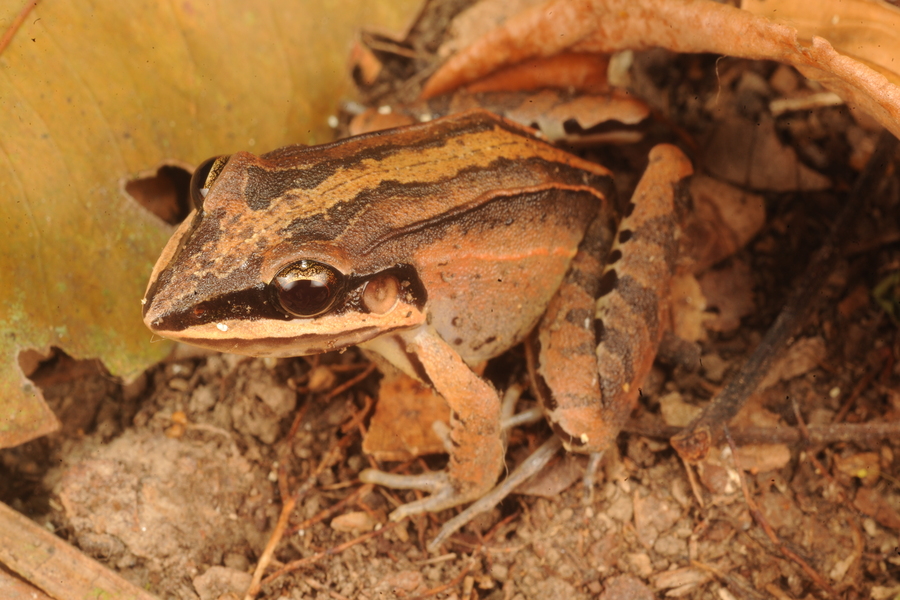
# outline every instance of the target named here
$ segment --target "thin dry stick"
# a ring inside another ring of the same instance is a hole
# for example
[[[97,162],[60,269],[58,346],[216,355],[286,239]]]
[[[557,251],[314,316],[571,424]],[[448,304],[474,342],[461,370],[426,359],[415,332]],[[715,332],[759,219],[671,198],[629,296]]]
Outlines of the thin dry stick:
[[[354,429],[360,429],[361,436],[364,437],[365,433],[363,421],[368,415],[375,402],[368,395],[364,395],[364,406],[353,414],[350,420],[342,424],[340,428],[341,433],[347,434]]]
[[[289,520],[298,500],[310,491],[315,484],[319,475],[327,468],[334,464],[340,456],[340,452],[354,436],[348,436],[343,438],[326,453],[315,470],[297,489],[293,494],[287,494],[286,483],[282,483],[287,479],[286,473],[280,473],[279,484],[284,500],[277,524],[256,566],[250,586],[245,595],[244,600],[253,600],[260,590],[263,573],[271,562],[275,550],[283,537]],[[265,580],[270,581],[271,577]]]
[[[292,440],[295,436],[310,406],[309,398],[303,404],[297,412],[285,440]]]
[[[483,537],[482,542],[486,542],[490,541],[497,532],[517,518],[521,515],[521,511],[517,511],[510,515],[500,521],[489,530]]]
[[[871,384],[882,368],[880,364],[878,366],[870,369],[865,375],[853,388],[850,394],[833,419],[833,423],[838,423],[843,422],[847,415],[855,404],[857,399]]]
[[[783,556],[795,562],[813,581],[817,585],[831,597],[836,598],[837,593],[818,572],[814,569],[799,556],[783,544],[756,504],[750,493],[743,470],[739,467],[735,467],[741,483],[742,490],[748,509],[754,520],[763,530],[768,538]],[[731,435],[727,426],[724,426],[723,432],[734,456],[737,451],[737,447]]]
[[[327,592],[330,596],[336,600],[350,600],[350,599],[332,590],[327,586],[311,578],[305,578],[304,581],[311,587],[319,591]]]
[[[262,575],[271,561],[278,544],[281,540],[285,529],[298,500],[297,496],[291,495],[284,500],[277,524],[259,560],[253,575],[250,586],[245,595],[244,600],[252,600],[260,591]]]
[[[28,0],[19,13],[0,39],[0,54],[2,54],[9,45],[15,34],[21,27],[25,20],[31,12],[38,4],[38,0]]]
[[[814,445],[844,442],[858,442],[863,443],[881,439],[896,439],[900,434],[900,421],[893,422],[839,423],[820,425],[806,424],[806,433],[802,432],[799,427],[744,427],[731,429],[732,438],[740,445],[763,443],[777,443],[794,444],[804,441]],[[623,428],[624,432],[655,438],[668,438],[676,434],[679,429],[675,427],[633,422]]]
[[[322,510],[312,517],[288,529],[285,535],[289,536],[294,534],[301,530],[305,530],[317,523],[327,518],[348,505],[351,505],[375,489],[373,484],[365,484],[349,495],[328,508]]]
[[[335,397],[358,383],[364,379],[375,370],[375,363],[370,363],[368,367],[360,373],[342,384],[334,388],[324,396],[324,400],[327,401]]]
[[[762,380],[784,347],[805,321],[840,256],[839,252],[852,230],[856,215],[864,213],[869,202],[874,196],[893,160],[898,140],[885,130],[880,136],[876,147],[863,172],[858,178],[848,201],[836,219],[829,235],[788,297],[783,308],[757,347],[744,363],[739,371],[691,424],[672,438],[671,443],[680,456],[688,460],[699,460],[705,457],[710,449],[721,437],[722,429],[740,409]]]
[[[261,584],[268,584],[280,577],[288,573],[313,564],[326,557],[336,555],[353,546],[373,538],[382,535],[400,524],[396,522],[392,522],[385,525],[379,529],[362,535],[354,539],[329,549],[304,558],[289,562],[263,580]]]
[[[287,479],[286,473],[282,472],[279,478],[279,483],[284,501],[278,521],[254,571],[250,586],[245,595],[245,600],[252,600],[260,591],[263,573],[271,562],[276,548],[285,535],[290,517],[299,499],[311,489],[324,469],[330,467],[339,457],[339,451],[348,445],[353,436],[345,436],[326,453],[315,470],[293,494],[288,494],[284,483]],[[370,363],[363,371],[343,384],[331,390],[324,398],[331,399],[366,378],[375,368],[374,363]],[[291,439],[296,434],[309,406],[308,402],[301,407],[292,424],[287,439]],[[293,528],[292,533],[300,529],[305,524],[314,524],[319,516],[323,519],[337,509],[333,506],[301,524],[300,528]]]
[[[744,579],[733,575],[720,569],[714,565],[691,559],[690,563],[692,567],[698,568],[711,574],[727,584],[739,590],[748,597],[758,600],[765,600],[766,597],[750,587]]]
[[[420,595],[410,599],[411,600],[421,600],[445,591],[459,585],[468,574],[472,567],[471,563],[462,570],[460,574],[447,583],[428,590]]]

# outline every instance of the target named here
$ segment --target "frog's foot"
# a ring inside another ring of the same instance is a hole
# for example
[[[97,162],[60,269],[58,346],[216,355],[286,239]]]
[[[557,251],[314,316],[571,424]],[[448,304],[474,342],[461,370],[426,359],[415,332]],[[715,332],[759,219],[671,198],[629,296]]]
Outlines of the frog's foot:
[[[602,462],[605,452],[593,452],[589,454],[589,458],[582,481],[585,492],[584,497],[584,504],[589,505],[593,504],[594,498],[594,492],[597,473]]]
[[[445,523],[436,537],[428,545],[428,550],[435,553],[439,548],[450,536],[479,515],[493,509],[510,494],[522,483],[542,470],[556,454],[563,444],[556,435],[549,439],[524,461],[503,481],[489,492],[485,494],[458,515]]]
[[[400,521],[404,518],[421,514],[427,512],[435,512],[451,508],[480,497],[484,491],[478,490],[465,492],[461,491],[455,486],[446,472],[436,472],[417,475],[401,475],[389,473],[375,469],[366,469],[360,473],[360,480],[364,482],[394,489],[411,489],[430,492],[431,496],[400,506],[389,515],[392,521]]]

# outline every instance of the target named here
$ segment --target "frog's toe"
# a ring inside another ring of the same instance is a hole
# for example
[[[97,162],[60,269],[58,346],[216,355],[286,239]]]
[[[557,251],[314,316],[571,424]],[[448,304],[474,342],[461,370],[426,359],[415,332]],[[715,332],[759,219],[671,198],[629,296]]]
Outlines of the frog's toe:
[[[460,492],[452,483],[449,476],[444,472],[429,473],[418,475],[398,475],[374,469],[365,469],[359,476],[361,481],[394,489],[414,489],[432,493],[428,497],[402,505],[389,514],[392,521],[399,521],[407,517],[413,516],[428,512],[436,512],[457,506],[473,499],[473,495]]]
[[[393,489],[412,489],[434,493],[449,485],[447,473],[443,472],[436,472],[417,475],[403,475],[385,472],[377,469],[365,469],[360,473],[359,477],[362,482],[378,485]]]

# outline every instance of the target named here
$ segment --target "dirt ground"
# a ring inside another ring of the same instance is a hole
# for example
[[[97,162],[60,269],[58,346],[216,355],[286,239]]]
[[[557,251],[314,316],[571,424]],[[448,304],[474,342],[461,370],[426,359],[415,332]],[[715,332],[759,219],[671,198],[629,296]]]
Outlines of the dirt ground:
[[[896,308],[900,267],[900,181],[892,170],[871,210],[858,216],[854,243],[846,248],[817,305],[810,307],[806,326],[735,424],[764,428],[771,436],[767,444],[737,439],[743,481],[727,444],[701,464],[686,466],[654,427],[681,424],[709,400],[757,345],[828,229],[876,141],[877,130],[842,106],[825,106],[771,115],[771,99],[808,93],[807,83],[791,69],[774,64],[652,51],[635,57],[635,87],[656,112],[636,144],[580,150],[616,171],[622,197],[628,197],[653,142],[674,141],[686,149],[699,171],[717,175],[729,169],[759,169],[742,131],[793,153],[793,187],[757,192],[766,205],[766,222],[748,245],[698,278],[710,305],[699,367],[657,365],[645,385],[632,425],[605,458],[591,498],[579,481],[584,459],[559,455],[529,495],[515,494],[453,536],[437,555],[424,549],[453,511],[413,519],[391,528],[386,514],[416,494],[362,486],[356,475],[377,462],[361,451],[380,377],[358,351],[277,361],[194,352],[184,349],[128,385],[109,377],[98,364],[56,355],[32,375],[64,425],[61,433],[0,453],[0,498],[160,598],[239,598],[275,526],[284,500],[326,461],[307,492],[300,495],[268,573],[295,560],[294,569],[263,585],[260,599],[435,598],[510,600],[557,598],[826,598],[817,576],[841,598],[897,598],[900,588],[900,436],[883,439],[858,431],[842,441],[811,445],[779,441],[778,432],[798,425],[797,413],[810,425],[896,423],[900,417],[900,337],[896,318],[884,306]],[[517,464],[551,434],[543,423],[513,431],[508,462]],[[499,388],[524,378],[522,351],[516,348],[487,368]],[[378,466],[405,472],[439,469],[446,459],[440,455]],[[804,169],[827,175],[828,185],[798,184],[811,181]],[[393,76],[416,65],[386,61]],[[421,36],[434,38],[444,22],[437,18]],[[367,92],[381,103],[387,85],[380,83]],[[534,403],[527,391],[519,408]],[[717,150],[727,135],[727,154]]]

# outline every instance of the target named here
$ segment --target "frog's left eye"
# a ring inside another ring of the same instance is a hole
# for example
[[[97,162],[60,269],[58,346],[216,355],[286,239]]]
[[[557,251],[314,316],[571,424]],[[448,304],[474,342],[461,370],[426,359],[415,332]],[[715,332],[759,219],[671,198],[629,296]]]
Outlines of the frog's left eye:
[[[323,313],[333,306],[343,287],[344,276],[331,266],[310,260],[302,260],[291,264],[281,270],[271,282],[276,298],[284,310],[295,317],[312,317]]]
[[[210,188],[226,165],[229,158],[227,155],[211,158],[206,160],[195,170],[190,183],[190,190],[191,200],[195,208],[198,210],[202,209],[204,199]]]

